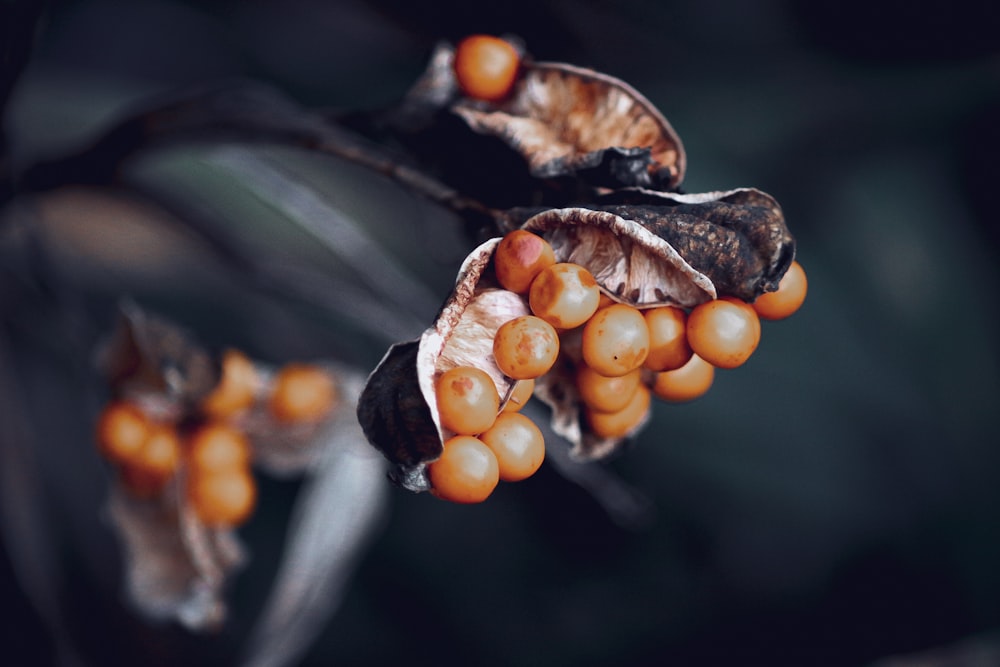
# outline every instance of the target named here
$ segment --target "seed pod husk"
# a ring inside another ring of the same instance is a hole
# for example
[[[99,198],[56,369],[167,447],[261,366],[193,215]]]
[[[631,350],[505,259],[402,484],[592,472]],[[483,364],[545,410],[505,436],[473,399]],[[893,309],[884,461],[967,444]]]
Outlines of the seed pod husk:
[[[410,490],[421,491],[430,488],[423,467],[438,457],[449,434],[439,425],[434,384],[439,374],[455,366],[474,366],[490,374],[502,398],[507,396],[514,382],[501,373],[492,358],[492,341],[500,324],[530,311],[525,297],[499,288],[489,268],[499,237],[480,245],[464,262],[454,290],[434,323],[418,341],[393,346],[369,378],[359,404],[359,420],[367,437],[397,468],[392,478]],[[717,296],[710,279],[692,268],[667,242],[635,221],[608,212],[585,209],[557,209],[531,216],[522,226],[548,239],[558,261],[576,262],[591,271],[603,291],[616,301],[643,307],[666,305],[692,306]],[[552,428],[572,444],[571,454],[581,459],[601,458],[617,450],[627,438],[598,438],[581,423],[578,397],[572,381],[579,358],[571,337],[565,337],[564,352],[554,368],[537,380],[535,394],[553,409]]]
[[[355,118],[355,130],[386,136],[406,147],[415,157],[451,187],[494,208],[504,208],[530,201],[556,206],[574,201],[587,201],[604,191],[633,186],[669,190],[677,188],[685,176],[686,158],[680,138],[663,115],[635,89],[616,78],[588,69],[560,63],[535,62],[525,53],[518,77],[510,94],[497,103],[463,97],[453,71],[454,48],[443,43],[436,48],[425,71],[395,108],[373,119]],[[503,181],[496,180],[496,173],[504,173]]]

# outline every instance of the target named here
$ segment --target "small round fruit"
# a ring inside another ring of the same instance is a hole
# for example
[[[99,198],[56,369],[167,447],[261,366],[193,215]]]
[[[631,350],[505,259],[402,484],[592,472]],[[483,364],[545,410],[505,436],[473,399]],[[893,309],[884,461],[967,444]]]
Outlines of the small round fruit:
[[[208,472],[194,472],[189,476],[187,489],[188,499],[197,517],[205,524],[218,527],[239,525],[248,519],[256,504],[257,492],[256,484],[249,470],[245,468],[230,468]]]
[[[515,230],[505,235],[498,245],[494,255],[494,266],[497,280],[504,289],[521,294],[527,293],[532,282],[539,272],[555,263],[553,248],[544,238],[525,230]]]
[[[500,38],[486,35],[472,35],[462,40],[456,48],[454,59],[454,69],[459,86],[467,96],[488,101],[496,101],[508,95],[516,79],[520,64],[519,52],[508,42]]]
[[[621,438],[632,434],[645,420],[650,409],[651,399],[649,388],[640,383],[628,404],[622,410],[611,413],[585,409],[586,418],[592,432],[600,438]]]
[[[698,398],[707,393],[714,381],[715,367],[697,355],[693,355],[689,361],[680,368],[656,374],[652,389],[654,394],[660,399],[671,402],[684,402]]]
[[[547,321],[554,327],[561,329],[570,329],[583,324],[593,316],[599,306],[601,293],[596,281],[590,272],[582,266],[571,263],[556,263],[540,271],[531,284],[529,291],[529,304],[533,314]]]
[[[180,466],[182,456],[181,443],[176,430],[172,425],[162,424],[152,425],[148,436],[136,454],[128,463],[132,466],[142,469],[154,475],[163,477],[167,479],[175,473]]]
[[[228,350],[223,354],[220,379],[217,385],[202,401],[201,408],[205,414],[218,418],[230,417],[247,409],[253,404],[258,384],[258,375],[252,361],[238,350]]]
[[[437,497],[457,503],[475,503],[482,502],[493,492],[499,481],[499,466],[496,456],[487,445],[475,437],[459,435],[445,441],[441,456],[427,466],[427,470],[433,493]]]
[[[486,372],[474,367],[456,367],[442,373],[434,384],[440,421],[443,427],[455,433],[467,435],[474,435],[486,430],[493,424],[498,412],[500,399],[495,385],[492,379]]]
[[[509,377],[518,380],[534,379],[546,373],[554,364],[559,354],[559,336],[553,326],[537,316],[523,315],[508,321],[499,327],[494,337],[493,348],[494,359],[500,370]]]
[[[276,419],[286,422],[317,421],[323,418],[332,410],[338,399],[336,389],[332,378],[329,373],[319,367],[307,364],[290,363],[281,368],[274,379],[274,383],[269,403],[270,410]]]
[[[760,320],[751,306],[736,299],[721,298],[701,303],[694,307],[688,317],[686,330],[688,342],[695,353],[709,363],[719,368],[735,368],[744,363],[751,355],[759,344],[761,333]]]
[[[583,328],[581,350],[584,361],[599,374],[610,377],[624,375],[642,366],[648,354],[650,346],[649,331],[642,313],[634,307],[623,304],[614,304],[598,311]]]
[[[769,320],[777,320],[786,318],[797,311],[805,300],[807,292],[807,279],[803,268],[797,261],[793,261],[780,281],[777,291],[762,294],[751,305],[760,317]]]
[[[523,480],[534,474],[540,468],[545,456],[545,448],[543,434],[531,419],[519,413],[502,413],[491,428],[478,436],[492,451],[498,460],[499,479],[510,482]]]
[[[596,411],[605,412],[616,412],[622,410],[632,398],[641,380],[641,369],[636,369],[624,375],[615,377],[608,377],[601,375],[587,365],[581,365],[578,369],[576,379],[576,385],[581,399],[586,406]]]
[[[219,421],[208,423],[200,427],[191,434],[188,441],[188,460],[193,471],[200,472],[208,472],[244,468],[250,464],[251,454],[250,442],[242,430],[228,423]]]
[[[675,369],[684,365],[691,357],[693,353],[687,341],[686,334],[687,315],[684,310],[670,306],[647,309],[643,314],[649,331],[650,343],[650,351],[644,363],[644,367],[657,372]]]
[[[137,454],[150,433],[151,426],[150,421],[138,406],[124,401],[115,401],[107,404],[98,417],[95,434],[98,447],[103,456],[113,463],[120,463],[133,459]]]
[[[503,412],[519,412],[527,403],[533,395],[535,384],[533,379],[519,380],[514,383],[514,387],[507,402],[502,409]]]

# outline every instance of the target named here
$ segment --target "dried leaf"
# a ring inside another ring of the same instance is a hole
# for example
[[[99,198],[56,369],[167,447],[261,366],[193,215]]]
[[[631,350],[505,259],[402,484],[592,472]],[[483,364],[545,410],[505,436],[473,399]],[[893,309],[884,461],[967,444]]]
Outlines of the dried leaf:
[[[385,461],[366,444],[353,408],[364,384],[364,378],[352,372],[338,373],[343,393],[342,406],[322,434],[323,443],[308,470],[294,510],[280,567],[267,602],[251,637],[246,660],[242,663],[248,667],[275,667],[294,663],[339,604],[345,587],[363,549],[380,525],[386,508]]]

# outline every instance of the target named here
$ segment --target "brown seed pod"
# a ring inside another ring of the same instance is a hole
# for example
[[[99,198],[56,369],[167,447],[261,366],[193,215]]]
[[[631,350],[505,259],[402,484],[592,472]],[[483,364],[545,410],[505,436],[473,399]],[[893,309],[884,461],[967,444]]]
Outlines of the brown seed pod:
[[[576,237],[568,240],[575,248],[569,260],[583,264],[594,273],[594,264],[607,266],[611,272],[622,272],[626,266],[635,278],[630,282],[598,277],[621,299],[641,307],[648,302],[664,300],[655,291],[665,292],[661,286],[651,281],[622,253],[630,244],[625,239],[637,233],[629,230],[639,227],[663,241],[687,266],[708,279],[715,294],[736,296],[750,303],[762,293],[775,290],[795,256],[795,241],[788,229],[780,206],[774,198],[760,190],[749,188],[694,194],[667,193],[631,187],[606,195],[593,205],[545,211],[510,209],[501,227],[505,230],[520,228],[539,233],[554,229],[567,228],[550,238],[550,243],[561,243],[564,236]],[[617,234],[620,228],[625,234],[619,241],[607,244],[604,236],[578,240],[581,235],[589,235],[588,227],[605,227]],[[640,283],[646,286],[636,298],[630,296]],[[617,219],[630,221],[628,225],[610,222]],[[579,224],[567,225],[567,220],[577,220]]]
[[[686,157],[680,138],[665,117],[640,93],[619,79],[588,69],[560,63],[535,62],[524,52],[518,76],[509,94],[495,102],[463,96],[453,69],[454,48],[443,43],[436,48],[424,72],[395,108],[375,119],[355,121],[355,129],[370,134],[389,134],[395,142],[402,144],[449,185],[487,205],[502,208],[526,201],[539,201],[555,206],[574,200],[588,200],[605,191],[634,186],[666,190],[676,189],[685,177]],[[504,173],[503,183],[497,183],[496,173]]]
[[[454,290],[434,324],[417,342],[395,345],[372,374],[359,402],[359,420],[369,441],[398,467],[393,479],[410,490],[427,490],[429,486],[423,467],[438,457],[449,434],[440,425],[433,382],[441,373],[456,366],[474,366],[490,374],[502,398],[508,395],[513,383],[498,370],[492,356],[492,342],[500,324],[529,312],[526,297],[497,287],[493,273],[486,270],[500,239],[493,239],[481,245],[465,260]],[[709,278],[691,268],[668,243],[639,224],[608,212],[580,209],[550,210],[527,219],[523,227],[544,236],[552,246],[557,261],[578,263],[588,269],[611,299],[643,307],[666,305],[692,306],[717,296]],[[552,428],[572,443],[572,454],[583,459],[600,458],[616,450],[635,429],[621,437],[599,438],[581,421],[580,402],[573,381],[580,351],[569,346],[551,371],[536,380],[536,395],[553,408]]]
[[[683,180],[686,164],[685,153],[680,139],[666,118],[638,91],[618,79],[589,69],[558,63],[526,63],[511,95],[500,104],[488,105],[464,99],[456,101],[451,108],[475,131],[500,137],[525,158],[533,175],[539,178],[554,178],[587,171],[602,172],[605,187],[639,186],[673,189]]]

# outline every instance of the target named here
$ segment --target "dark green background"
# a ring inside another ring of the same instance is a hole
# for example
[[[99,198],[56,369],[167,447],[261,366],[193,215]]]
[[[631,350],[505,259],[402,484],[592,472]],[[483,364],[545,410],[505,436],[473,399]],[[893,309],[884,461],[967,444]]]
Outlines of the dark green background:
[[[587,494],[548,468],[520,485],[503,485],[484,506],[460,507],[393,489],[390,520],[360,567],[343,603],[303,664],[642,665],[854,665],[995,632],[1000,623],[1000,378],[997,290],[998,220],[993,205],[1000,169],[1000,21],[990,3],[969,0],[923,5],[885,0],[722,2],[326,2],[79,1],[50,3],[27,67],[14,88],[3,118],[11,166],[75,150],[136,100],[191,84],[244,76],[273,84],[306,106],[372,109],[393,102],[419,73],[434,42],[476,32],[517,34],[536,57],[592,67],[634,84],[669,118],[688,149],[687,192],[757,186],[780,200],[810,280],[808,301],[794,318],[765,325],[760,349],[743,368],[719,373],[711,393],[693,404],[657,406],[653,421],[630,450],[608,467],[653,502],[652,517],[637,528],[620,526]],[[243,531],[256,558],[235,584],[233,625],[218,637],[193,637],[172,626],[144,626],[121,605],[114,540],[102,523],[82,524],[68,507],[98,507],[103,468],[88,447],[89,421],[102,393],[79,354],[93,324],[109,324],[115,298],[125,293],[190,327],[210,345],[236,345],[267,361],[330,356],[373,367],[387,345],[326,308],[259,293],[161,229],[140,237],[121,219],[97,234],[124,235],[138,245],[84,244],[49,227],[38,255],[3,253],[3,315],[17,357],[1,369],[22,384],[27,420],[49,447],[79,447],[89,465],[49,474],[43,529],[59,536],[60,606],[77,653],[92,665],[230,664],[275,566],[294,483],[265,481],[262,510]],[[272,149],[267,156],[289,166],[336,207],[357,219],[430,290],[429,308],[417,303],[409,317],[429,322],[468,246],[455,219],[380,180],[327,159]],[[315,267],[333,286],[356,279],[241,184],[214,168],[194,149],[153,155],[129,165],[129,182],[200,207],[255,253]],[[52,639],[5,558],[0,559],[3,664],[56,664]],[[97,573],[73,556],[80,541],[108,558]],[[38,457],[56,469],[66,461],[42,451]],[[141,249],[150,241],[163,252],[151,260]],[[25,36],[5,32],[6,48]],[[8,16],[23,3],[2,1]]]

